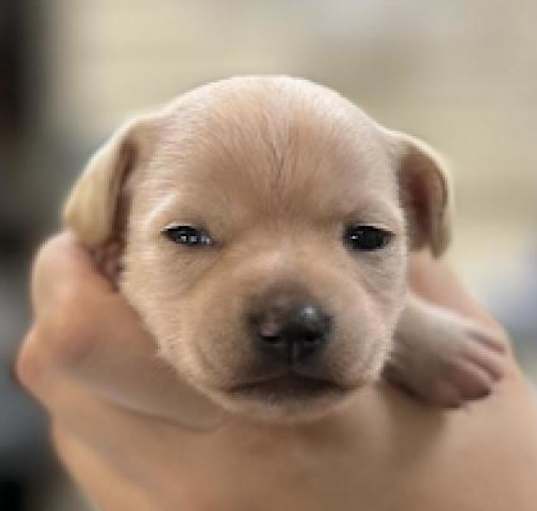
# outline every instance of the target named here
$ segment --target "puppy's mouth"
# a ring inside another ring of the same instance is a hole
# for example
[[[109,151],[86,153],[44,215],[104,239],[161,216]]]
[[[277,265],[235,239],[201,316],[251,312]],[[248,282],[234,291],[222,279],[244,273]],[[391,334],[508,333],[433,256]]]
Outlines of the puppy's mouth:
[[[320,398],[343,396],[348,390],[334,382],[322,379],[309,377],[294,372],[290,372],[277,377],[245,383],[235,386],[230,390],[230,394],[234,397],[246,399],[259,400],[274,402],[292,400],[312,400]]]

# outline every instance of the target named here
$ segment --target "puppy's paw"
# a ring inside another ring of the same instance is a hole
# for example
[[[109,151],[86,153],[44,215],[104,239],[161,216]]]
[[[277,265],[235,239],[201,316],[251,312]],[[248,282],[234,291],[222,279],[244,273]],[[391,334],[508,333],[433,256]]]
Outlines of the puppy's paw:
[[[505,359],[508,349],[507,341],[501,338],[500,334],[485,329],[457,315],[438,310],[430,309],[426,321],[415,323],[420,327],[396,333],[394,352],[384,371],[387,379],[429,403],[445,407],[459,407],[467,401],[483,398],[491,393],[495,384],[503,376]]]

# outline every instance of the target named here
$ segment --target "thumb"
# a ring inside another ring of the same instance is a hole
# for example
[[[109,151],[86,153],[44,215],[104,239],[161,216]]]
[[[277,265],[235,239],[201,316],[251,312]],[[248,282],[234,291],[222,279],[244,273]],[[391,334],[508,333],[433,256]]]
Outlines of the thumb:
[[[104,277],[98,270],[90,252],[77,241],[73,233],[69,232],[61,232],[44,243],[37,253],[34,263],[31,281],[31,293],[33,310],[37,318],[45,315],[51,310],[57,311],[58,302],[64,303],[71,298],[83,298],[84,294],[93,295],[98,294],[115,295],[115,290],[111,282]]]

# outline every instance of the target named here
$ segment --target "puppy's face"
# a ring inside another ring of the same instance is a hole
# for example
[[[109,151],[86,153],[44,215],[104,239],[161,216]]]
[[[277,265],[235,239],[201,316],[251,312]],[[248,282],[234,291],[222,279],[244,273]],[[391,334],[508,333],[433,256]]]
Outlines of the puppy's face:
[[[382,129],[349,102],[329,90],[307,82],[285,78],[238,78],[210,85],[187,94],[159,114],[134,123],[116,138],[89,166],[108,169],[87,171],[67,208],[67,220],[92,247],[120,237],[125,243],[120,286],[156,338],[162,355],[193,385],[230,410],[282,421],[319,416],[378,374],[390,348],[393,331],[404,303],[406,258],[409,237],[414,245],[428,243],[434,248],[444,243],[443,219],[445,198],[445,182],[432,156],[412,140]],[[86,218],[81,205],[97,193],[108,196],[104,220],[99,227]],[[98,173],[109,189],[96,191]]]

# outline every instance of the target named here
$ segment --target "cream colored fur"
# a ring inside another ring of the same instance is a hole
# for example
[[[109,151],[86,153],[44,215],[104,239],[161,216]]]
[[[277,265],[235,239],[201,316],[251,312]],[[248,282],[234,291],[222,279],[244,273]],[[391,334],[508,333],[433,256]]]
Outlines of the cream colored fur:
[[[349,101],[329,89],[298,78],[268,77],[239,77],[212,83],[183,95],[157,113],[130,121],[91,159],[69,197],[65,208],[64,221],[87,247],[101,254],[112,244],[120,247],[119,287],[155,336],[159,352],[193,385],[229,410],[277,419],[319,416],[366,383],[378,378],[384,366],[391,379],[433,403],[452,406],[487,394],[501,372],[489,356],[495,349],[486,334],[462,318],[425,303],[406,293],[407,251],[428,248],[439,257],[449,245],[452,193],[446,168],[434,150],[413,137],[381,127]],[[239,398],[231,391],[239,383],[271,377],[253,350],[242,318],[251,303],[281,286],[309,294],[332,311],[335,323],[334,338],[312,376],[336,382],[344,392],[308,402],[260,402]],[[341,243],[342,228],[355,221],[389,228],[396,236],[387,248],[373,254],[350,254]],[[209,230],[218,242],[214,247],[188,248],[174,245],[163,237],[161,231],[171,223],[198,225]]]

